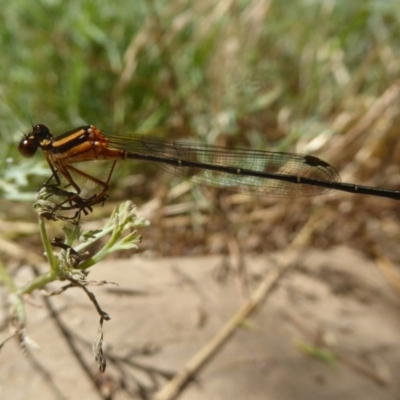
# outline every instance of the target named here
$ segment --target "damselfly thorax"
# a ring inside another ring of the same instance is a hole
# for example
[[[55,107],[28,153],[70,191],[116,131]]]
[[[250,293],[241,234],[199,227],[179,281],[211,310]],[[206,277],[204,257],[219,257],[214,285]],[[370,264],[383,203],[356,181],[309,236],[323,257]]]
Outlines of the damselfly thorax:
[[[106,200],[110,182],[117,160],[142,160],[152,162],[174,174],[202,185],[224,188],[254,195],[274,197],[302,197],[324,194],[333,190],[384,197],[400,200],[400,191],[384,189],[341,182],[340,177],[335,168],[319,158],[308,155],[245,149],[228,148],[204,144],[175,141],[140,134],[124,135],[106,134],[93,125],[83,126],[55,137],[45,125],[39,124],[19,143],[19,152],[26,157],[32,157],[39,147],[43,152],[52,172],[51,177],[43,186],[55,186],[68,197],[62,207],[72,209],[84,209]],[[99,179],[76,165],[95,160],[111,161],[111,167],[105,179]],[[99,192],[88,198],[83,198],[81,194],[82,190],[74,176],[87,179],[100,187]],[[65,179],[66,185],[62,187],[60,177]],[[55,180],[55,184],[50,185],[51,178]],[[69,191],[70,186],[75,192]]]

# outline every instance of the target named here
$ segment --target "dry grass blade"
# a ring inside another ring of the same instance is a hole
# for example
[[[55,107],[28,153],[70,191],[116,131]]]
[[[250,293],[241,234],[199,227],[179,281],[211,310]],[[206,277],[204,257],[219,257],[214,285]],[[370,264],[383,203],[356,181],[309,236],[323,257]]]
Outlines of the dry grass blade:
[[[260,284],[243,306],[239,309],[219,332],[190,360],[183,369],[154,396],[152,400],[171,400],[175,398],[183,388],[199,371],[221,348],[234,333],[244,322],[261,304],[271,292],[279,281],[293,266],[289,263],[279,265],[267,274]]]

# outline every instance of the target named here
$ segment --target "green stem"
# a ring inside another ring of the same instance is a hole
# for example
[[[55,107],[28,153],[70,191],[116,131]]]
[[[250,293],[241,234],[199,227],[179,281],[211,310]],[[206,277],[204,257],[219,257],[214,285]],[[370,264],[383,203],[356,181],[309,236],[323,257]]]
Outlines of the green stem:
[[[59,263],[55,256],[46,231],[45,226],[44,219],[39,216],[39,229],[41,238],[48,260],[50,264],[50,271],[37,277],[25,286],[18,291],[19,295],[33,292],[34,290],[43,288],[47,284],[55,280],[59,279],[60,271],[59,267]]]
[[[34,279],[24,287],[19,290],[19,294],[27,294],[32,292],[37,289],[41,289],[47,284],[54,281],[59,279],[59,276],[52,273],[52,272],[48,272],[39,276]]]
[[[57,260],[54,255],[54,253],[46,232],[44,220],[43,218],[39,217],[39,227],[41,238],[47,257],[49,261],[52,275],[57,276],[59,275],[59,264]]]

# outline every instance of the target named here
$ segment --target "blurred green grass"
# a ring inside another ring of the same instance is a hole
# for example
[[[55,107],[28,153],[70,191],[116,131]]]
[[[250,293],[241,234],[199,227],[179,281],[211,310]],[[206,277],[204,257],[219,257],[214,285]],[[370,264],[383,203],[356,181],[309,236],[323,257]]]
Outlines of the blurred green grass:
[[[306,144],[323,136],[317,150],[327,144],[332,137],[343,134],[399,76],[400,11],[396,1],[378,1],[359,2],[302,0],[290,2],[253,0],[243,1],[167,1],[163,0],[104,2],[89,0],[46,0],[36,1],[19,0],[1,4],[0,40],[2,52],[0,74],[0,108],[1,122],[0,168],[3,177],[1,187],[4,196],[15,198],[18,192],[35,188],[43,179],[34,177],[47,171],[43,160],[39,155],[34,161],[23,160],[15,149],[22,132],[28,132],[32,123],[46,123],[56,135],[81,124],[92,123],[107,131],[156,131],[160,136],[191,137],[208,143],[234,145],[276,150],[307,150]],[[345,115],[348,123],[337,123]]]

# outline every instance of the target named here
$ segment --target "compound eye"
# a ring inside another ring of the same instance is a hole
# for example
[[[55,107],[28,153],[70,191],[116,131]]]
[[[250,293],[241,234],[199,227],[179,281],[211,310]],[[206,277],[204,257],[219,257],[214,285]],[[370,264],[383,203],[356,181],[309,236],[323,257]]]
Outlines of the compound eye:
[[[29,158],[33,157],[37,150],[38,146],[38,145],[37,141],[29,137],[24,137],[26,138],[22,139],[18,147],[18,149],[21,155],[27,158]]]

